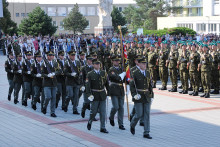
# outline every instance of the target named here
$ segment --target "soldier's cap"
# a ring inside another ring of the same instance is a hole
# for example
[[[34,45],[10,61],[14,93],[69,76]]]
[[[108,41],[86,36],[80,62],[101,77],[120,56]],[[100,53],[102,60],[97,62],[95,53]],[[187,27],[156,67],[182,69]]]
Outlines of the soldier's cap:
[[[95,56],[97,56],[97,53],[95,52],[91,52],[90,55]]]
[[[220,41],[217,41],[218,44],[220,44]]]
[[[209,43],[209,46],[212,46],[213,44],[214,43]]]
[[[204,40],[203,42],[208,42],[208,40]]]
[[[35,57],[42,57],[41,53],[42,52],[38,51],[35,53]]]
[[[212,45],[217,46],[217,43],[212,43]]]
[[[18,42],[18,40],[14,40],[14,42]]]
[[[30,51],[26,51],[26,53],[24,53],[28,56],[31,56],[32,54],[32,52]]]
[[[142,57],[143,58],[138,59],[138,63],[147,63],[147,62],[146,58]]]
[[[13,52],[9,51],[11,52],[8,52],[8,55],[12,55],[13,57]]]
[[[88,44],[88,46],[91,46],[91,44]]]
[[[92,60],[94,58],[90,55],[92,54],[86,56],[87,61],[88,60]]]
[[[140,42],[139,40],[138,44],[142,44],[141,40]]]
[[[138,60],[142,58],[142,55],[140,54],[136,54],[135,58],[133,59]]]
[[[97,59],[93,59],[92,62],[94,64],[101,64],[101,62]]]
[[[75,51],[69,51],[68,54],[71,55],[75,55],[76,54]]]
[[[121,60],[120,56],[116,55],[114,55],[111,57],[112,61],[120,61]]]
[[[59,50],[58,55],[64,56],[64,51],[60,51]]]
[[[19,53],[15,56],[19,57],[22,57],[22,53]]]
[[[155,45],[153,44],[151,44],[151,47],[155,47]]]
[[[202,47],[204,47],[208,48],[208,45],[207,44],[203,44]]]
[[[186,43],[182,43],[181,47],[184,46],[186,46]]]
[[[82,51],[78,54],[82,55],[85,55],[85,52]]]
[[[126,41],[127,44],[132,42],[130,42],[130,41]]]
[[[112,41],[112,43],[116,43],[116,41]]]
[[[120,43],[120,40],[117,40],[117,43]]]
[[[171,45],[175,45],[176,47],[176,43],[174,42],[172,42]]]
[[[150,44],[152,42],[148,41],[145,41],[145,44]]]
[[[157,40],[156,42],[155,40],[154,44],[158,44]]]
[[[104,42],[101,40],[99,40],[99,42]]]
[[[192,44],[192,42],[190,42],[187,44],[191,46]]]
[[[52,51],[48,51],[46,54],[49,56],[54,56],[54,52]]]

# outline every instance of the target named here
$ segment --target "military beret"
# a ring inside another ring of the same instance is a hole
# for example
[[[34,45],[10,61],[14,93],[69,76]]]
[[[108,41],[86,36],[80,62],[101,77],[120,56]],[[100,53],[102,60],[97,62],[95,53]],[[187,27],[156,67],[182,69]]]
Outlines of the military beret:
[[[93,59],[92,62],[94,64],[101,64],[101,62],[97,59]]]
[[[28,56],[31,56],[32,54],[32,52],[30,51],[26,51],[26,53],[24,53]]]
[[[75,55],[76,54],[75,51],[72,50],[67,53],[70,55]]]
[[[147,62],[146,58],[142,57],[143,58],[138,59],[138,63],[147,63]]]
[[[114,55],[111,57],[112,61],[120,61],[121,60],[120,56],[116,55]]]
[[[82,55],[85,55],[85,52],[82,51],[78,54]]]
[[[54,56],[54,52],[53,51],[49,51],[45,53],[49,56]]]
[[[64,55],[64,51],[60,51],[59,50],[58,55]]]
[[[86,56],[87,61],[88,60],[92,60],[94,58],[90,55],[92,54]]]
[[[42,52],[38,51],[35,53],[35,57],[42,57],[41,53]]]

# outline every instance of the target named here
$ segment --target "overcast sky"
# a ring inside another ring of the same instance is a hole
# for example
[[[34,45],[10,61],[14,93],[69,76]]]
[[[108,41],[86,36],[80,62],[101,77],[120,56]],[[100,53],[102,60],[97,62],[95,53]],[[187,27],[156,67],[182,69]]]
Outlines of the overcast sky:
[[[23,2],[21,3],[28,2],[36,2],[42,4],[76,4],[74,3],[83,4],[98,4],[98,0],[7,0],[10,2]],[[128,4],[132,3],[135,3],[135,1],[133,0],[113,0],[113,3],[120,4],[126,3],[124,4],[130,3]]]

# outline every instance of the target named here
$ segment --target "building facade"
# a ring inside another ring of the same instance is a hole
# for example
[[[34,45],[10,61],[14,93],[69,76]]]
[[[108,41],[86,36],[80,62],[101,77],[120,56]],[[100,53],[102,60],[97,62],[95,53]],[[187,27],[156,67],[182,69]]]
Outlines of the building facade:
[[[185,27],[190,28],[199,33],[204,34],[206,34],[211,33],[220,35],[220,0],[170,0],[170,3],[174,6],[180,6],[183,8],[182,11],[172,14],[168,17],[158,17],[157,28],[159,29],[177,27]]]
[[[69,14],[71,10],[74,6],[74,4],[49,4],[29,3],[9,3],[9,7],[8,8],[11,14],[11,16],[12,20],[16,22],[18,26],[24,18],[28,17],[28,13],[29,13],[38,6],[43,10],[51,17],[52,17],[52,23],[56,26],[58,27],[56,34],[61,34],[59,33],[66,34],[64,33],[71,34],[74,32],[67,31],[62,27],[63,23],[63,19]],[[98,13],[99,15],[98,8],[98,4],[78,4],[79,8],[79,11],[85,16],[89,23],[87,27],[84,31],[85,34],[94,34],[94,27],[96,27],[97,26],[99,22],[99,18]],[[130,3],[124,4],[120,4],[114,3],[114,7],[115,6],[120,10],[118,11],[123,11],[129,4]]]

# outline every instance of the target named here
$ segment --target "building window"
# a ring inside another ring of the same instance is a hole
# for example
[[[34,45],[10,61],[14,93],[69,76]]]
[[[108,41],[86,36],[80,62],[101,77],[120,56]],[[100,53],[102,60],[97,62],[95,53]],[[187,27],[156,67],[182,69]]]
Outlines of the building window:
[[[88,14],[87,12],[87,15],[92,16],[94,16],[96,14],[95,9],[95,7],[88,7],[87,10]]]
[[[85,16],[86,14],[86,8],[84,7],[79,7],[79,12],[83,15]]]
[[[202,23],[204,24],[197,24],[196,26],[197,28],[195,29],[199,32],[206,32],[206,24]]]
[[[202,16],[202,13],[201,8],[197,8],[197,14],[198,16]]]
[[[90,29],[90,21],[87,22],[89,23],[88,26],[85,28],[86,30]]]
[[[46,13],[48,13],[46,11],[46,7],[41,7],[42,10]]]
[[[64,30],[63,23],[64,25],[63,21],[60,21],[59,31],[60,30]]]
[[[21,17],[25,17],[25,13],[21,13]]]
[[[66,16],[66,7],[58,7],[57,12],[58,16]]]
[[[56,7],[48,7],[48,16],[56,16]]]
[[[192,8],[189,8],[188,11],[188,16],[192,16]]]
[[[16,13],[16,17],[19,17],[19,13]]]
[[[122,11],[122,7],[118,7],[118,9],[121,13]]]
[[[52,21],[52,23],[55,27],[56,25],[56,21]]]
[[[73,7],[68,7],[68,14],[72,11]]]

